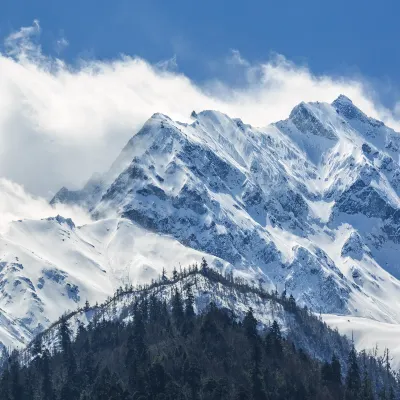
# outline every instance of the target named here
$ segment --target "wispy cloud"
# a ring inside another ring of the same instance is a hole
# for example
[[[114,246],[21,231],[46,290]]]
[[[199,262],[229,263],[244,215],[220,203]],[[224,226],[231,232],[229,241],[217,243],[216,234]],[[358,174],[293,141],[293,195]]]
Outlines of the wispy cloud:
[[[82,60],[75,66],[69,65],[60,58],[54,58],[44,55],[39,45],[40,26],[37,20],[32,26],[22,28],[5,39],[6,52],[0,56],[0,175],[24,185],[28,191],[48,198],[62,186],[80,186],[93,172],[106,170],[125,143],[154,112],[161,112],[180,120],[189,120],[191,110],[216,109],[255,125],[264,125],[280,119],[286,118],[292,108],[301,101],[331,101],[341,93],[345,93],[366,112],[372,116],[383,119],[395,127],[400,127],[393,112],[374,102],[373,92],[367,83],[356,79],[316,76],[309,69],[295,65],[281,56],[275,56],[265,63],[251,64],[235,50],[223,68],[235,68],[240,85],[229,85],[220,80],[214,80],[200,86],[176,70],[176,58],[154,66],[140,58],[125,56],[110,61]]]
[[[55,43],[55,50],[58,55],[60,55],[65,48],[69,46],[69,42],[68,41],[65,37],[60,37],[62,38],[57,39]]]
[[[59,204],[54,207],[50,206],[48,202],[43,198],[34,196],[25,191],[21,185],[6,179],[0,177],[0,234],[6,231],[11,221],[22,219],[37,219],[55,216],[59,214],[65,217],[71,217],[77,225],[81,225],[90,221],[90,217],[81,209],[77,207],[71,207]]]

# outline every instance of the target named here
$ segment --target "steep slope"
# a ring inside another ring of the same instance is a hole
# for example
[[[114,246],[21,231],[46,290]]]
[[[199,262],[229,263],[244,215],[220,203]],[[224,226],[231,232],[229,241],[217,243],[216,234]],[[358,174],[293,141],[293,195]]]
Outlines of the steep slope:
[[[288,119],[264,128],[255,128],[215,111],[193,113],[194,122],[190,125],[176,122],[161,114],[155,114],[130,141],[117,161],[101,180],[102,184],[96,188],[96,195],[79,196],[87,199],[88,207],[97,220],[115,214],[131,219],[149,230],[174,236],[181,243],[225,260],[234,266],[236,271],[248,271],[254,281],[260,281],[268,287],[286,288],[302,303],[319,312],[357,315],[389,322],[400,322],[398,267],[396,260],[399,199],[398,195],[399,159],[398,134],[380,122],[367,117],[343,95],[331,104],[321,103],[300,104],[294,108]],[[73,196],[63,190],[52,201],[70,201]]]

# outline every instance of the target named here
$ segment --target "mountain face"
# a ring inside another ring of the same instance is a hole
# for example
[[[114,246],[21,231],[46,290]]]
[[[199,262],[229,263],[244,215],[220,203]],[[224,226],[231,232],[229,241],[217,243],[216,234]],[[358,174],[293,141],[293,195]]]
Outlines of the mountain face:
[[[193,112],[191,124],[177,122],[162,114],[154,114],[131,139],[108,171],[92,177],[81,191],[61,189],[50,202],[82,205],[90,212],[96,222],[80,227],[63,218],[13,223],[9,232],[0,239],[1,258],[0,271],[0,316],[5,322],[0,329],[2,343],[25,343],[36,332],[47,326],[66,309],[73,309],[87,301],[101,301],[122,284],[155,278],[164,265],[170,273],[174,267],[200,261],[203,256],[221,272],[229,271],[257,285],[293,294],[297,302],[323,314],[349,315],[392,324],[400,324],[400,269],[397,257],[400,247],[400,198],[400,135],[379,121],[368,117],[343,95],[331,103],[302,103],[295,107],[287,119],[263,128],[256,128],[216,111]]]

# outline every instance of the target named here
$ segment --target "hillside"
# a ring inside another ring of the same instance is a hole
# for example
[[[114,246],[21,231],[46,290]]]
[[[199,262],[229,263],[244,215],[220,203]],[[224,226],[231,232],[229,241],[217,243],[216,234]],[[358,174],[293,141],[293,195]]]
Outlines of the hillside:
[[[279,296],[220,275],[203,264],[201,271],[194,267],[180,273],[176,272],[171,280],[164,276],[157,282],[143,287],[121,289],[103,305],[89,306],[64,316],[48,330],[38,336],[22,354],[13,353],[5,367],[0,384],[2,392],[18,400],[27,398],[54,399],[57,394],[61,400],[87,399],[105,400],[152,399],[333,399],[374,399],[378,393],[383,398],[397,398],[397,381],[385,368],[384,360],[380,361],[364,353],[357,355],[348,341],[332,330],[305,309],[299,308],[292,297]],[[275,319],[257,321],[255,315],[268,316]],[[235,314],[230,310],[242,308],[241,314]]]

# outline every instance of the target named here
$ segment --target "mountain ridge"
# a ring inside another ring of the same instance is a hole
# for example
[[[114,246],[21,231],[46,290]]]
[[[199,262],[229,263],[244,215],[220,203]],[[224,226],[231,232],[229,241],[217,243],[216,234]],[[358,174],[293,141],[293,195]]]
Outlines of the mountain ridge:
[[[77,286],[81,293],[78,303],[85,302],[84,293],[92,293],[89,289],[97,280],[107,287],[107,293],[98,293],[99,297],[109,295],[114,287],[102,271],[115,275],[115,281],[137,279],[135,272],[156,264],[155,275],[161,268],[160,255],[167,250],[164,246],[177,246],[181,259],[170,254],[163,263],[167,268],[192,262],[191,257],[207,257],[220,271],[231,271],[236,275],[270,290],[277,287],[292,293],[298,303],[320,313],[368,318],[372,321],[400,324],[400,271],[396,255],[399,250],[400,168],[397,161],[400,155],[400,135],[382,123],[368,117],[343,95],[331,103],[302,103],[295,107],[287,119],[262,128],[256,128],[216,111],[193,112],[191,124],[177,122],[159,113],[154,114],[130,140],[107,172],[92,177],[81,191],[72,191],[62,188],[51,201],[83,206],[96,221],[74,230],[85,234],[63,233],[74,238],[75,242],[64,238],[62,254],[77,254],[83,270],[97,269],[95,274],[76,284],[76,271],[69,271],[64,279]],[[101,256],[109,240],[107,221],[122,221],[122,232],[126,224],[134,226],[118,237],[117,251],[111,263],[115,271],[109,268],[110,258]],[[152,254],[138,257],[147,244],[134,245],[136,234],[154,237]],[[11,256],[5,259],[10,272],[3,286],[17,298],[22,295],[11,287],[18,274],[11,271]],[[14,237],[14,242],[25,241],[33,248],[28,239],[30,233],[26,230]],[[29,278],[37,296],[41,298],[37,282]],[[10,300],[4,291],[0,306]],[[58,255],[54,253],[53,261],[56,266]],[[38,266],[38,280],[43,268]],[[70,296],[66,287],[63,297]],[[66,267],[56,268],[65,272]]]

